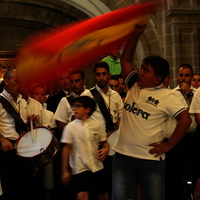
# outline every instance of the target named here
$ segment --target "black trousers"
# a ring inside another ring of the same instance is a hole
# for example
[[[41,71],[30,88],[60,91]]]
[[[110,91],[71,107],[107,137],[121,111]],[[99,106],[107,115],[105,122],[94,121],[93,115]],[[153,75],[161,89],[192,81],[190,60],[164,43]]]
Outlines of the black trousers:
[[[25,165],[21,162],[20,157],[16,154],[14,150],[3,153],[4,152],[0,152],[0,174],[2,187],[3,191],[3,195],[1,196],[1,200],[24,200],[31,199],[32,197],[32,178],[33,178],[31,170],[25,167]]]
[[[196,133],[191,134],[186,134],[178,144],[172,149],[168,152],[166,153],[165,166],[165,200],[186,200],[188,195],[192,195],[187,193],[190,192],[192,193],[192,188],[189,192],[187,186],[188,188],[187,182],[189,176],[190,180],[192,180],[193,179],[191,178],[196,176],[194,171],[194,164],[195,160],[194,153],[196,146],[197,145],[193,142],[197,139],[196,137]],[[193,184],[195,184],[195,180],[194,179]]]

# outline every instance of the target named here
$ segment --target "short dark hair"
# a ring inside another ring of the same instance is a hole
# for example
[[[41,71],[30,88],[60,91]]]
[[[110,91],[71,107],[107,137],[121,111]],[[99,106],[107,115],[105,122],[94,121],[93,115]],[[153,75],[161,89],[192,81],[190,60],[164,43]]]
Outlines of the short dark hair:
[[[121,74],[117,75],[119,80],[120,77],[121,78],[125,79],[123,75]]]
[[[92,98],[88,96],[81,96],[74,98],[72,105],[76,103],[77,102],[81,103],[82,104],[84,108],[89,108],[92,110],[89,112],[89,116],[93,115],[92,114],[96,109],[96,101]]]
[[[178,71],[181,67],[185,68],[189,68],[191,71],[193,76],[193,67],[189,64],[181,64],[178,69]]]
[[[84,70],[78,69],[73,69],[75,70],[71,70],[68,75],[68,76],[76,74],[80,74],[82,79],[85,79],[85,75],[83,71]]]
[[[16,71],[16,69],[10,69],[6,71],[3,77],[4,81],[6,79],[11,79],[12,73],[14,71]]]
[[[118,75],[111,75],[109,79],[110,80],[117,80],[118,81],[119,80]]]
[[[98,67],[99,68],[105,68],[108,72],[109,74],[109,65],[105,62],[101,61],[97,63],[96,63],[93,69],[93,73],[95,73]]]
[[[144,57],[143,61],[146,65],[147,64],[151,65],[154,70],[155,77],[156,76],[161,77],[161,82],[158,84],[161,84],[168,75],[169,77],[170,73],[169,64],[166,59],[163,58],[159,56],[149,56],[145,58]]]

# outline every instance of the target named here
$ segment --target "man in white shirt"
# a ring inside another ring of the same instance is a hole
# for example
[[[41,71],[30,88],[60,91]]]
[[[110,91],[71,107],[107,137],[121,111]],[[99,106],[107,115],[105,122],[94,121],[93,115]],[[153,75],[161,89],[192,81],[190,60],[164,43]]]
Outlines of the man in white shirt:
[[[1,99],[0,108],[0,137],[1,147],[4,153],[0,152],[0,161],[1,159],[0,172],[1,180],[3,192],[2,198],[6,200],[14,199],[18,200],[19,199],[23,200],[27,199],[31,199],[31,191],[32,193],[31,182],[32,175],[30,172],[21,161],[19,157],[13,148],[13,146],[21,133],[22,134],[27,128],[26,124],[27,122],[27,105],[25,100],[21,98],[21,96],[19,93],[21,89],[21,86],[17,78],[17,74],[16,70],[9,70],[5,73],[4,78],[5,84],[3,92],[0,94]],[[34,121],[34,115],[28,117]],[[13,110],[12,113],[15,113],[15,117],[11,114],[10,110]],[[5,103],[6,101],[9,106],[9,110]]]
[[[187,195],[192,195],[185,192],[185,187],[187,186],[186,173],[187,177],[191,170],[187,167],[186,169],[186,163],[189,162],[191,155],[191,150],[193,147],[192,141],[195,134],[197,124],[195,120],[194,114],[190,113],[190,115],[192,122],[187,132],[177,145],[173,149],[166,153],[166,163],[165,178],[166,176],[165,183],[165,200],[174,200],[179,199],[186,198]],[[178,82],[178,86],[172,90],[176,93],[175,94],[183,106],[189,110],[192,99],[194,94],[196,90],[191,84],[193,77],[193,69],[191,65],[187,64],[182,64],[178,69],[178,74],[177,78]],[[172,127],[172,124],[169,125]],[[176,160],[176,162],[173,161]]]
[[[110,77],[109,68],[108,64],[105,62],[100,62],[96,64],[93,70],[94,78],[96,82],[95,88],[100,94],[102,96],[106,106],[110,113],[113,123],[117,125],[115,126],[118,127],[118,124],[121,116],[123,105],[122,99],[118,93],[110,88],[108,84],[108,81]],[[106,126],[106,121],[99,107],[99,105],[98,104],[96,110],[91,117],[93,119],[98,121]],[[94,97],[91,92],[91,90],[87,90],[89,91],[85,91],[80,95],[86,95],[91,97],[94,98]],[[107,130],[107,132],[109,131],[111,130]]]
[[[73,116],[73,111],[71,107],[71,101],[73,101],[73,98],[77,96],[80,96],[85,90],[85,76],[83,71],[79,69],[75,70],[70,71],[69,76],[69,80],[71,87],[72,91],[71,95],[66,96],[68,97],[63,97],[57,107],[54,118],[57,120],[58,124],[59,130],[62,131],[66,124],[70,121]]]

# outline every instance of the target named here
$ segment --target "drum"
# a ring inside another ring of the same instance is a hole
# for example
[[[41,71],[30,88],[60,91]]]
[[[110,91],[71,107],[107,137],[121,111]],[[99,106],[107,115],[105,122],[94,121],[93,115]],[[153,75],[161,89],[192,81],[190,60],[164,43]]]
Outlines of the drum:
[[[117,139],[118,135],[118,130],[116,130],[110,134],[109,135],[107,139],[107,140],[110,145],[110,150],[108,155],[112,156],[116,153],[112,150],[112,148],[114,145]]]
[[[57,140],[53,135],[51,131],[51,130],[46,127],[42,126],[37,126],[39,127],[34,127],[32,131],[30,130],[27,131],[21,135],[18,139],[16,143],[16,151],[17,155],[19,155],[27,167],[31,167],[35,169],[39,169],[41,167],[45,165],[50,161],[56,156],[60,149],[60,148],[59,144]]]

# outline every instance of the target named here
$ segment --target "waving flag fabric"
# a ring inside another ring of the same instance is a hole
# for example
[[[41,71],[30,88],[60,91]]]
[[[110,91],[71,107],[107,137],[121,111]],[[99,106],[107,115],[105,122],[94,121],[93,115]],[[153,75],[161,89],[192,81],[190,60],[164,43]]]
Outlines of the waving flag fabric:
[[[115,45],[126,41],[133,31],[135,24],[143,25],[147,23],[150,14],[155,11],[158,3],[152,2],[140,4],[115,11],[68,26],[56,29],[47,35],[41,38],[40,33],[33,36],[24,42],[16,58],[15,64],[17,69],[19,78],[22,83],[27,84],[33,81],[44,82],[52,79],[58,71],[63,71],[67,69],[79,68],[83,68],[89,63],[97,61],[101,57],[105,55],[112,50]]]

